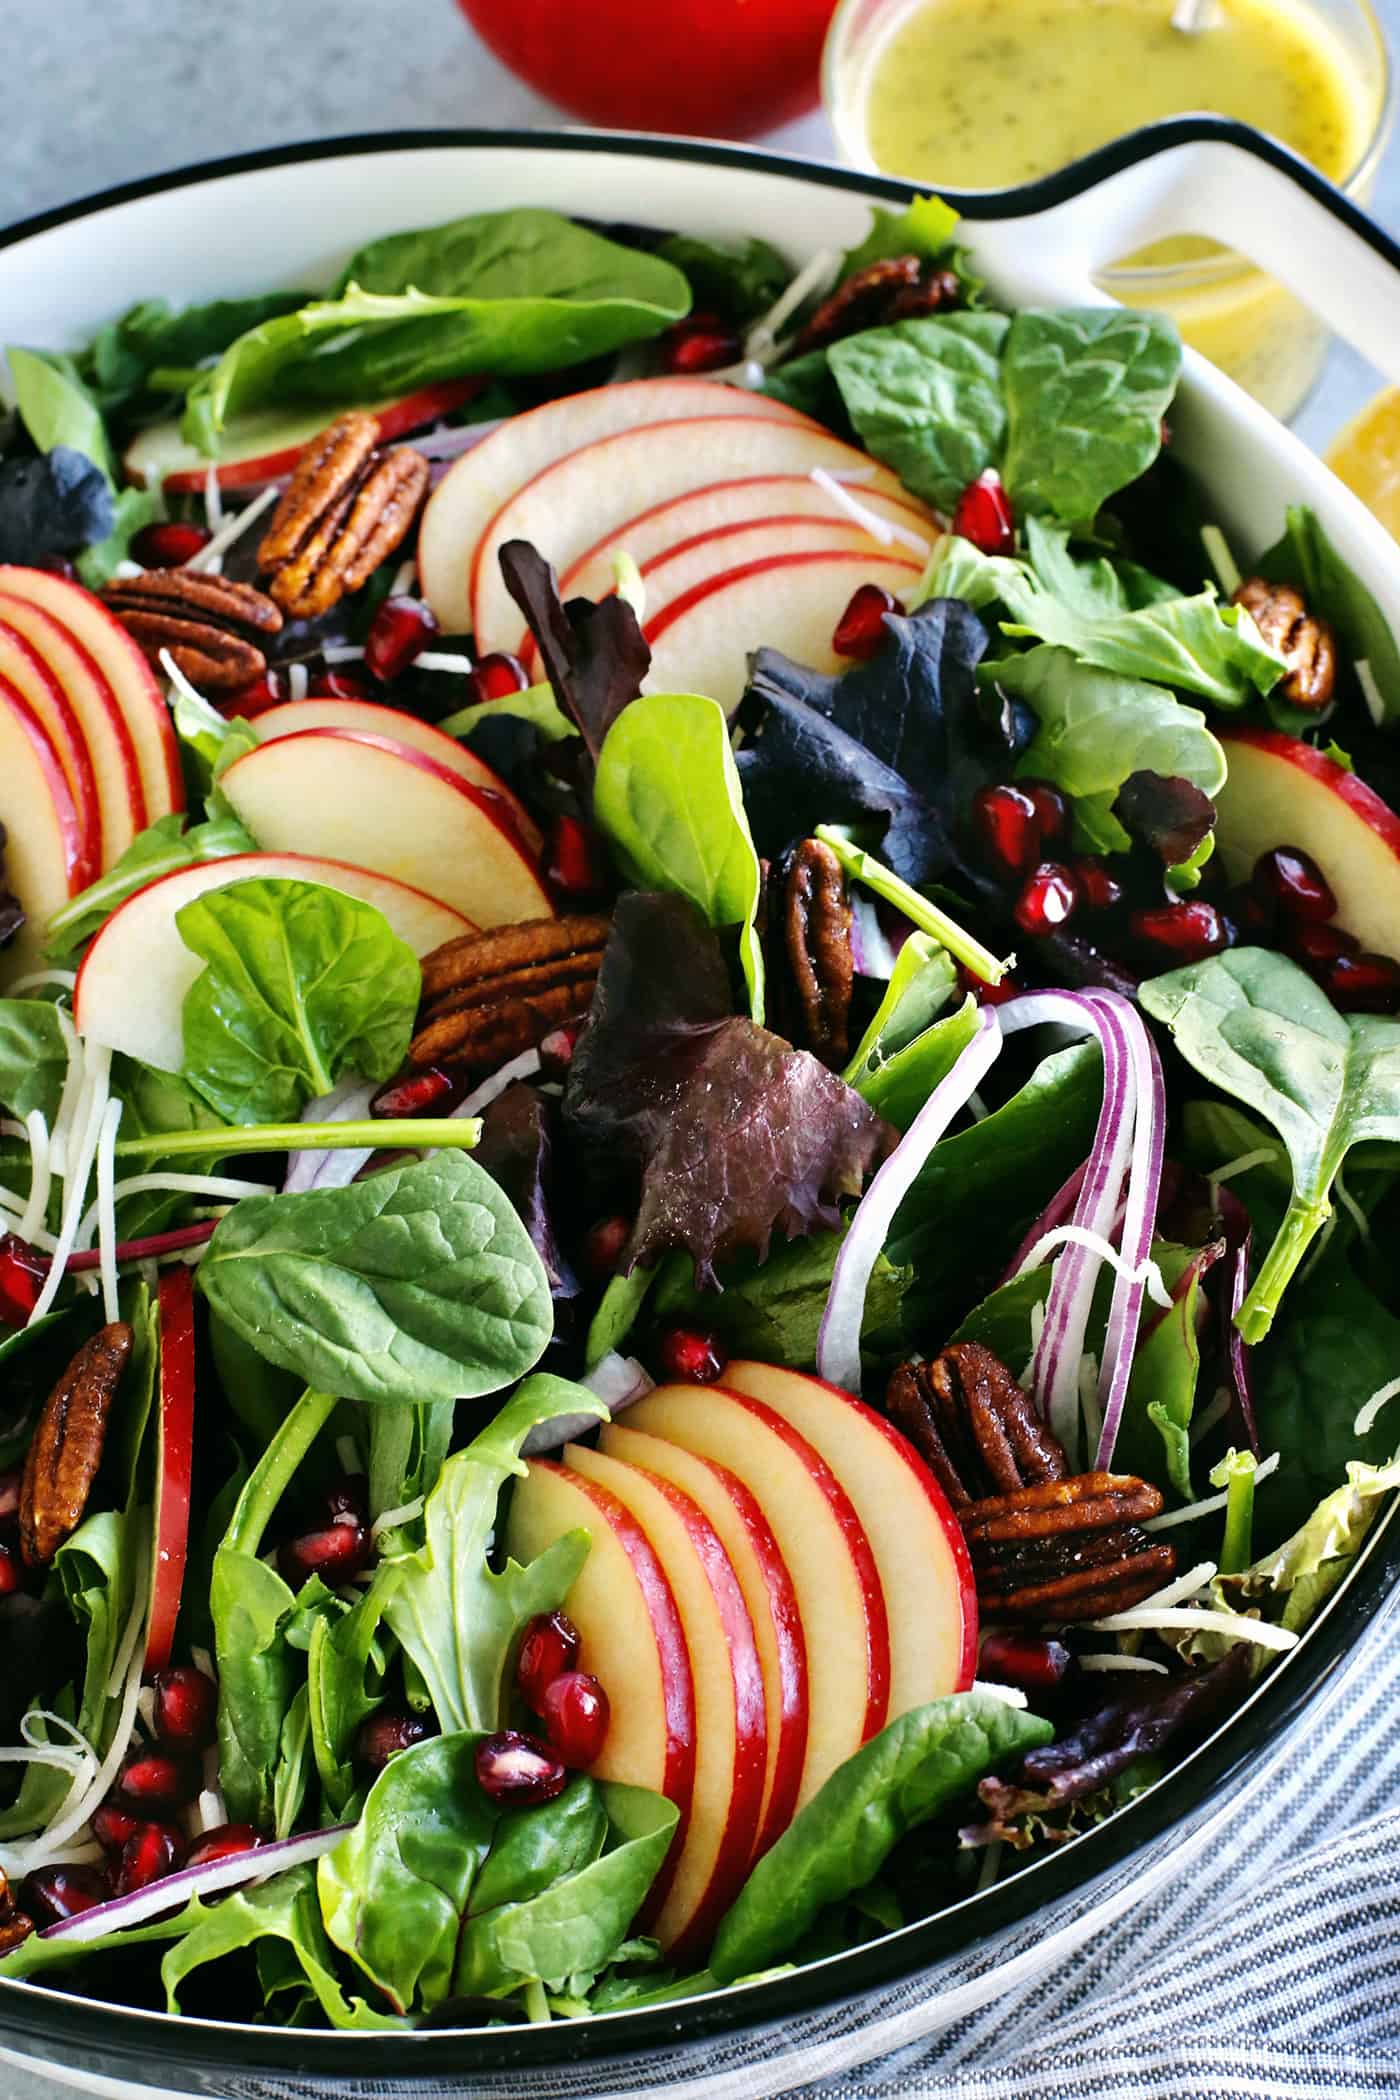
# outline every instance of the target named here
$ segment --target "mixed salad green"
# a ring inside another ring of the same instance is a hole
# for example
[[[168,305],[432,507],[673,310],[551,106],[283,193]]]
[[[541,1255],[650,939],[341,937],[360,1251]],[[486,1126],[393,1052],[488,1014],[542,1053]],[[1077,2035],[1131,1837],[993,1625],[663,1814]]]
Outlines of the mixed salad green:
[[[1400,655],[1377,605],[1302,508],[1268,551],[1231,549],[1170,442],[1181,350],[1167,320],[1118,308],[1006,314],[974,274],[947,207],[928,198],[798,271],[769,246],[504,210],[370,242],[330,285],[177,308],[144,299],[75,351],[11,347],[0,499],[0,962],[0,1975],[145,2006],[364,2031],[577,2017],[682,1998],[854,1946],[956,1900],[1112,1816],[1223,1721],[1307,1630],[1399,1480],[1400,1304],[1388,1262],[1400,1146],[1400,818],[1393,814]],[[596,445],[594,495],[539,548],[505,530],[519,487]],[[515,632],[460,632],[441,616],[497,521]],[[655,498],[616,515],[617,438],[640,429],[653,449]],[[709,472],[709,436],[743,448],[752,473]],[[860,1578],[819,1573],[824,1524]],[[614,588],[570,592],[586,559]]]

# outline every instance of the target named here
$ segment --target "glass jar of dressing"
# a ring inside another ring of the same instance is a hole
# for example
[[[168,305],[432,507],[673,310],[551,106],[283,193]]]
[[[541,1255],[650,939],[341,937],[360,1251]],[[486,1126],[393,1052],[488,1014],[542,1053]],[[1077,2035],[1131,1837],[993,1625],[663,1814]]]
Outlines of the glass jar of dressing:
[[[1042,176],[1138,126],[1169,116],[1202,111],[1238,118],[1282,140],[1363,203],[1369,192],[1391,117],[1389,61],[1371,0],[1204,0],[1204,26],[1192,32],[1172,26],[1173,0],[844,0],[832,23],[824,60],[824,99],[844,155],[854,163],[952,190],[996,191]],[[1100,274],[1101,287],[1126,304],[1171,312],[1188,340],[1284,420],[1298,411],[1317,376],[1328,344],[1325,327],[1298,300],[1240,257],[1204,238],[1183,236],[1123,258]]]

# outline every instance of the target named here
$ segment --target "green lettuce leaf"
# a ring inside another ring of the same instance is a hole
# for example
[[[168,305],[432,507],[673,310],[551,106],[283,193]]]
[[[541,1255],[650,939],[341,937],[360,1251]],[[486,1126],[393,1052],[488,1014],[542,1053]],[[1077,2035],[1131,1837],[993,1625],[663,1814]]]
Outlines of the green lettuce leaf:
[[[1175,393],[1182,350],[1175,323],[1163,315],[1106,307],[1077,310],[1021,310],[1012,322],[1002,362],[1008,421],[1003,477],[1017,515],[1047,512],[1071,524],[1089,522],[1107,499],[1147,470],[1161,449],[1161,423]]]

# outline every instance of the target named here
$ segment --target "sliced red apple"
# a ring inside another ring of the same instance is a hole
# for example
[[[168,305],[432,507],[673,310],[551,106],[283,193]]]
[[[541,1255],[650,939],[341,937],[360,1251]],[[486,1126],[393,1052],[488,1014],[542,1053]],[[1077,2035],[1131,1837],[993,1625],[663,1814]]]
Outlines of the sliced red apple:
[[[937,1482],[908,1441],[883,1418],[848,1393],[806,1374],[756,1362],[734,1361],[725,1368],[726,1384],[767,1404],[814,1446],[849,1496],[870,1541],[888,1610],[890,1647],[889,1720],[935,1698],[967,1689],[975,1677],[978,1626],[974,1578],[963,1534]]]
[[[34,967],[42,956],[48,919],[80,888],[83,845],[80,821],[54,747],[34,712],[13,685],[0,678],[0,820],[5,830],[5,878],[26,913],[26,924],[3,952],[3,974],[8,981]]]
[[[519,613],[501,575],[498,556],[503,543],[516,538],[528,540],[559,568],[569,566],[604,533],[613,531],[644,506],[714,481],[748,474],[807,473],[816,468],[870,471],[870,458],[811,422],[757,416],[749,412],[668,421],[624,430],[554,461],[513,494],[489,520],[476,546],[471,579],[472,628],[480,650],[510,649],[519,631]],[[876,467],[874,486],[894,496],[901,485],[886,469]]]
[[[1314,747],[1281,731],[1262,729],[1217,730],[1226,752],[1229,778],[1216,798],[1218,851],[1233,882],[1247,880],[1259,855],[1284,844],[1301,848],[1318,864],[1337,898],[1337,923],[1359,939],[1366,950],[1400,956],[1400,816],[1364,781]]]
[[[422,751],[396,740],[360,732],[317,729],[263,743],[237,760],[221,776],[222,791],[241,820],[266,851],[302,851],[363,867],[437,896],[483,928],[553,915],[553,905],[505,805]]]
[[[232,421],[221,435],[219,460],[212,460],[184,438],[178,418],[146,427],[129,445],[122,461],[126,481],[140,487],[158,482],[170,493],[203,493],[212,465],[220,489],[249,489],[292,471],[301,449],[348,408],[333,410],[320,403],[297,413],[280,408],[251,412]],[[437,383],[391,400],[358,406],[357,412],[374,415],[382,442],[388,442],[450,413],[483,389],[484,375]]]
[[[74,997],[75,1024],[84,1036],[163,1070],[179,1070],[183,1056],[181,1011],[185,995],[204,965],[180,939],[175,916],[186,903],[210,890],[251,879],[286,879],[319,883],[360,899],[381,910],[395,932],[419,955],[474,929],[471,921],[430,896],[365,869],[305,855],[271,853],[235,856],[177,871],[146,885],[117,908],[92,941],[79,968]]]
[[[184,786],[177,743],[170,714],[154,674],[130,635],[96,596],[74,583],[45,571],[0,564],[0,599],[19,598],[41,608],[62,624],[98,666],[124,715],[137,757],[148,822],[185,806]],[[0,615],[9,616],[0,604]]]
[[[674,1803],[681,1812],[676,1834],[651,1893],[652,1902],[664,1902],[684,1846],[692,1802],[697,1757],[695,1693],[689,1651],[673,1591],[657,1555],[630,1509],[608,1488],[551,1460],[533,1460],[511,1495],[504,1542],[507,1555],[523,1564],[536,1558],[565,1533],[582,1528],[591,1536],[588,1556],[564,1603],[580,1634],[583,1660],[609,1694],[609,1723],[603,1749],[591,1768],[597,1778],[650,1787]]]
[[[832,646],[833,631],[855,590],[867,582],[881,585],[897,596],[912,585],[921,571],[912,559],[843,550],[778,556],[728,570],[695,587],[646,620],[644,630],[653,653],[645,690],[707,693],[731,713],[746,690],[748,657],[760,644],[771,647],[816,670],[834,673],[850,665]]]
[[[809,1730],[796,1803],[800,1808],[840,1764],[885,1724],[889,1691],[889,1631],[887,1609],[870,1543],[849,1498],[818,1451],[774,1410],[754,1398],[714,1386],[673,1385],[658,1388],[627,1408],[627,1425],[713,1461],[735,1474],[754,1496],[769,1523],[793,1583],[806,1636],[809,1685]]]
[[[58,759],[73,802],[81,840],[79,859],[74,878],[80,889],[95,880],[102,867],[102,830],[95,774],[80,723],[63,690],[40,657],[14,628],[0,620],[0,676],[21,696],[43,728]]]
[[[809,1720],[806,1648],[795,1589],[770,1525],[752,1492],[729,1469],[654,1435],[616,1421],[602,1430],[599,1447],[604,1453],[673,1483],[701,1509],[724,1547],[747,1606],[758,1653],[764,1689],[766,1750],[763,1797],[753,1849],[756,1860],[793,1820],[805,1753]]]
[[[460,633],[471,628],[469,567],[490,520],[511,495],[552,462],[581,447],[635,426],[710,415],[745,415],[807,423],[799,413],[744,390],[701,378],[678,377],[637,380],[565,395],[523,415],[514,416],[455,463],[432,494],[421,521],[418,556],[422,590],[445,632]]]
[[[158,1285],[159,1370],[157,1404],[156,1478],[151,1598],[144,1667],[148,1676],[165,1667],[170,1660],[183,1587],[188,1547],[194,1440],[195,1360],[193,1270],[181,1262],[161,1272]]]
[[[288,701],[255,710],[256,734],[262,742],[312,729],[336,729],[390,737],[426,754],[470,784],[496,796],[507,808],[526,847],[536,855],[543,847],[540,831],[523,804],[491,768],[442,730],[401,710],[371,702],[335,697]]]
[[[0,613],[8,630],[19,635],[44,664],[67,698],[80,726],[94,772],[100,813],[102,867],[112,867],[147,821],[146,804],[134,743],[124,714],[102,669],[66,626],[41,607],[24,599],[0,595]]]
[[[635,1516],[664,1570],[677,1606],[690,1657],[696,1716],[696,1755],[690,1815],[665,1898],[644,1911],[647,1926],[666,1950],[681,1958],[703,1950],[747,1875],[758,1825],[766,1766],[765,1700],[757,1645],[743,1593],[720,1539],[697,1503],[672,1483],[601,1452],[575,1444],[563,1454],[570,1470],[611,1491]]]

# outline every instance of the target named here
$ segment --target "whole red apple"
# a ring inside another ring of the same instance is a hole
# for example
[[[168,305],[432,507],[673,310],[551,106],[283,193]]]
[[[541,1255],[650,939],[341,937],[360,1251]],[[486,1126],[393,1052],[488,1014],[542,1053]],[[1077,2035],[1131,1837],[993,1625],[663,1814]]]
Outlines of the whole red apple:
[[[654,0],[459,0],[462,10],[497,56],[533,87],[587,121],[604,126],[734,137],[750,137],[803,114],[818,101],[820,52],[836,0],[667,0],[659,7]]]

